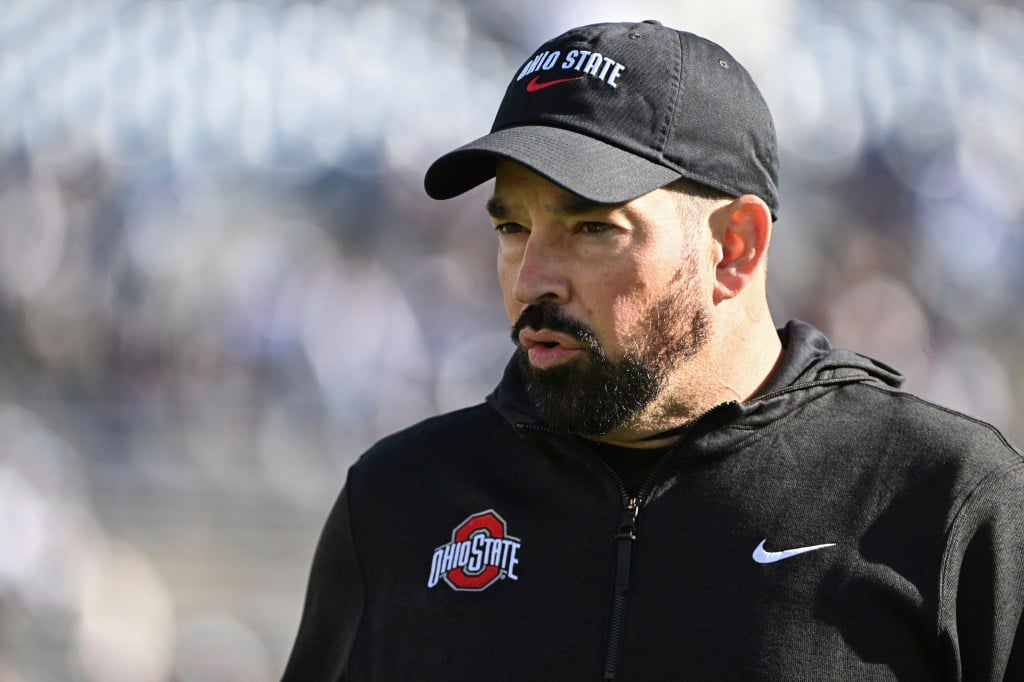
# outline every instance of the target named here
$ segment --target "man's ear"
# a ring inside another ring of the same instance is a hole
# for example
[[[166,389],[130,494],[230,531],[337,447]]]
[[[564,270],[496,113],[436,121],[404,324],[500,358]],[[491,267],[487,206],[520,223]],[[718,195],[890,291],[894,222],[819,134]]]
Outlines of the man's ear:
[[[713,211],[711,222],[717,247],[716,252],[717,259],[714,301],[715,305],[739,295],[762,271],[771,234],[772,220],[770,211],[761,198],[751,195],[743,195]]]

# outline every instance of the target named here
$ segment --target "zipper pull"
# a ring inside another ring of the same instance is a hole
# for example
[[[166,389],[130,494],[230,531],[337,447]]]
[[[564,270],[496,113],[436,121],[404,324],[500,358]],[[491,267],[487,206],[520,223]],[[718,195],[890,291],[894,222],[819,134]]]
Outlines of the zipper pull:
[[[628,498],[624,511],[621,524],[618,531],[614,536],[617,550],[615,588],[616,594],[624,594],[628,589],[629,585],[632,543],[636,540],[636,523],[640,505],[639,497]]]

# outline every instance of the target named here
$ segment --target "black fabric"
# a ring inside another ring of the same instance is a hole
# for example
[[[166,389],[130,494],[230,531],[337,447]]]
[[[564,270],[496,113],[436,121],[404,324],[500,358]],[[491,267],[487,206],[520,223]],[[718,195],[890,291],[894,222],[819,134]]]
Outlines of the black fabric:
[[[536,414],[512,364],[486,404],[442,415],[383,439],[353,465],[317,552],[301,627],[285,676],[286,682],[329,680],[601,680],[612,657],[615,680],[1021,680],[1021,617],[1024,605],[1024,458],[991,426],[897,390],[902,377],[874,360],[829,347],[821,332],[796,321],[786,327],[787,353],[778,374],[797,378],[744,404],[725,403],[694,424],[665,461],[633,514],[619,485],[589,443],[549,428]],[[490,553],[484,573],[470,565],[477,543]],[[481,589],[464,589],[476,575],[487,579]]]
[[[600,203],[617,203],[635,198],[683,177],[734,196],[753,194],[765,200],[775,218],[779,212],[777,143],[773,120],[763,97],[747,71],[720,44],[651,21],[636,23],[603,23],[574,28],[540,46],[512,77],[489,134],[442,156],[427,171],[424,182],[427,194],[436,199],[452,198],[493,177],[496,157],[514,160],[580,196]]]
[[[632,448],[591,441],[588,444],[595,452],[622,480],[631,497],[639,493],[644,483],[661,460],[673,450],[673,446],[650,448]]]
[[[362,582],[352,543],[347,490],[343,489],[329,517],[315,554],[301,627],[284,678],[295,680],[344,680],[348,659],[362,613],[364,603]]]

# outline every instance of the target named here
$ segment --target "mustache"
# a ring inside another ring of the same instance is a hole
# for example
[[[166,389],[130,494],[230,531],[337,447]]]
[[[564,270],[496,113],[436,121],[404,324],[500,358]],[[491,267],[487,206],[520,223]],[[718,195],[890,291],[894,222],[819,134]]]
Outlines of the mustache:
[[[548,301],[535,304],[529,304],[520,314],[511,331],[511,338],[514,345],[519,345],[519,333],[526,328],[531,328],[539,331],[545,329],[566,334],[572,336],[589,350],[599,355],[603,354],[593,329],[588,325],[565,314],[559,305]]]

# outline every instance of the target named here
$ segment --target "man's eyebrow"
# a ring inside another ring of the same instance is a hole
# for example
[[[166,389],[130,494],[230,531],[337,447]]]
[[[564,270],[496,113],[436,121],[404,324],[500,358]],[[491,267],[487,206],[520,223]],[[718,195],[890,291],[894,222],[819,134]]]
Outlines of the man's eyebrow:
[[[491,197],[486,203],[486,209],[488,213],[492,218],[501,219],[507,218],[509,214],[509,211],[506,205],[497,197]]]

